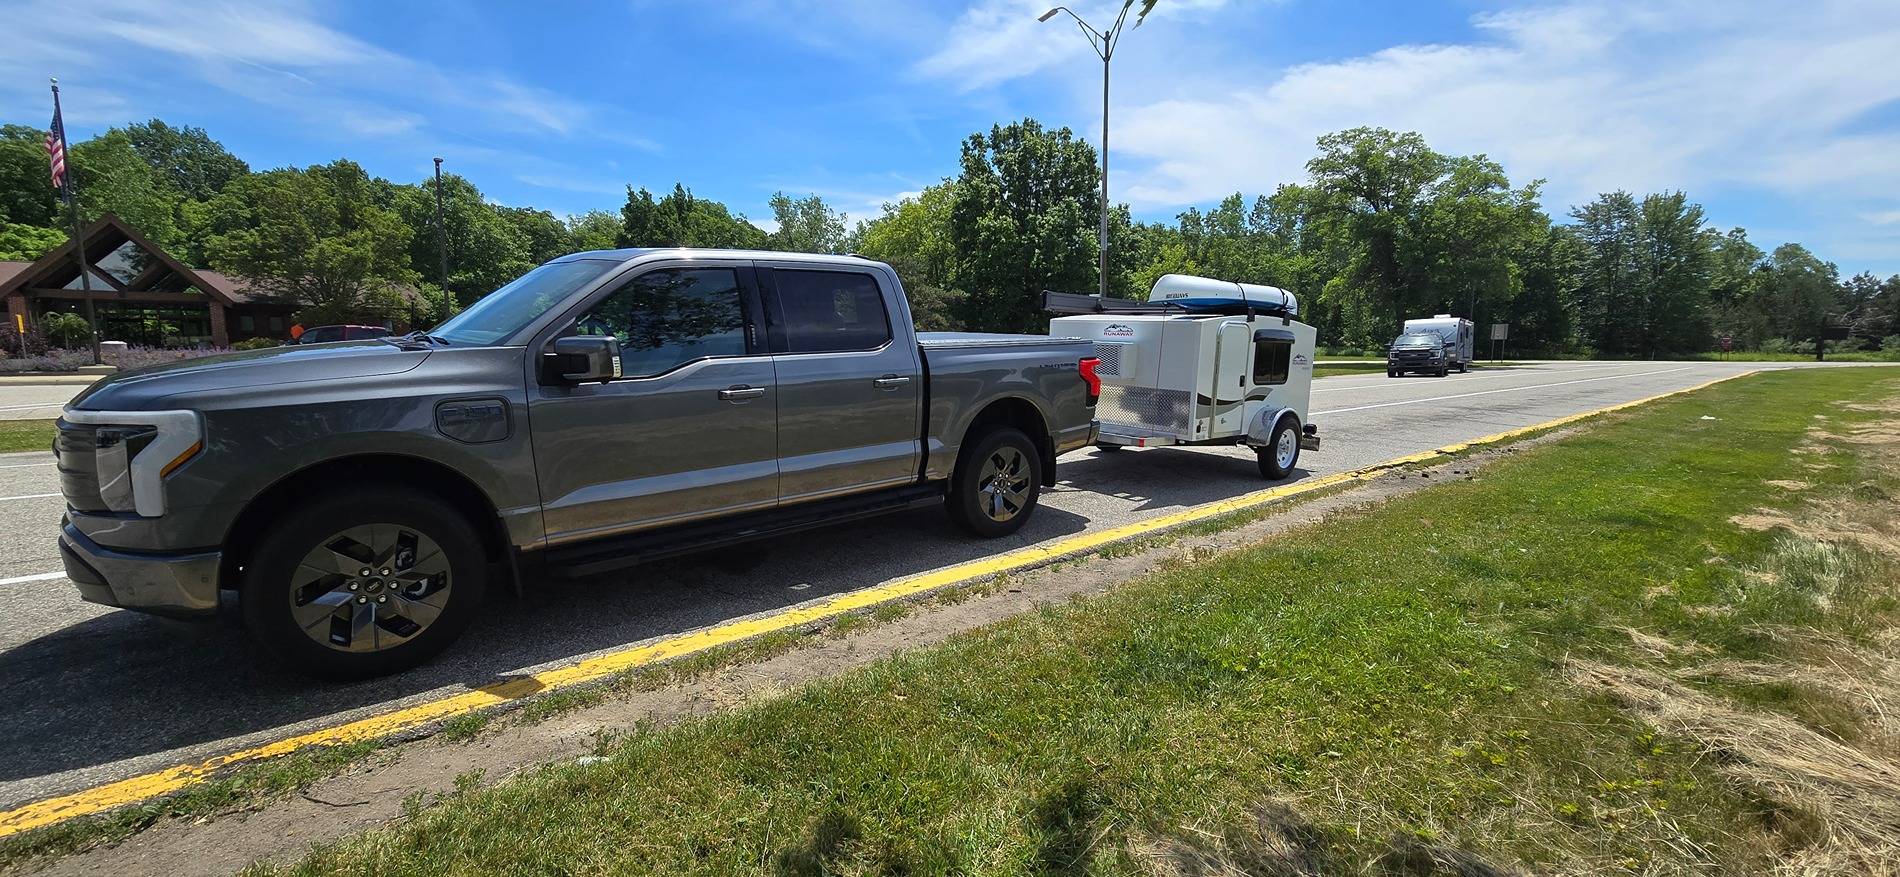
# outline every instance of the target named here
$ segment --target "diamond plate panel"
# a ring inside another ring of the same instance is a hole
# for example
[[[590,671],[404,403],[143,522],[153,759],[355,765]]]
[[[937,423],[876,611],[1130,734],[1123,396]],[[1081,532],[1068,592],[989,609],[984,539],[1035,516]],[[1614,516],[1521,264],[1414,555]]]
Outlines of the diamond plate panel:
[[[1096,417],[1105,425],[1114,425],[1186,437],[1191,434],[1191,421],[1194,397],[1189,391],[1138,387],[1109,387],[1104,388],[1096,409]]]

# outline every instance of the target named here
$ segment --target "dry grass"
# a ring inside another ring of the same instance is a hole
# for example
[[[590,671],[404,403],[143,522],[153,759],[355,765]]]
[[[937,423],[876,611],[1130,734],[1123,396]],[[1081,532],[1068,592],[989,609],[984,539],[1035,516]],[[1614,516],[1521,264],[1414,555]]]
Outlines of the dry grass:
[[[1690,688],[1658,672],[1574,659],[1567,667],[1569,678],[1584,689],[1602,693],[1667,733],[1694,740],[1719,759],[1725,773],[1807,818],[1813,835],[1780,864],[1779,873],[1809,875],[1854,873],[1880,875],[1900,874],[1900,766],[1891,759],[1830,738],[1790,718],[1768,711],[1741,708],[1729,701]]]

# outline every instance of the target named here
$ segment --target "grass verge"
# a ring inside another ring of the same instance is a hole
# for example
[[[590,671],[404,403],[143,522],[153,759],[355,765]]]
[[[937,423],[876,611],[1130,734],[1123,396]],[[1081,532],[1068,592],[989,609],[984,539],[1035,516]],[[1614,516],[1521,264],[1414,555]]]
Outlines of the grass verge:
[[[603,763],[552,766],[490,789],[471,788],[397,826],[325,848],[283,870],[296,873],[895,872],[1313,873],[1365,869],[1483,873],[1487,861],[1562,871],[1754,871],[1804,861],[1852,833],[1852,813],[1885,813],[1797,770],[1833,750],[1761,748],[1810,737],[1872,747],[1887,734],[1858,702],[1781,669],[1826,666],[1846,650],[1872,661],[1895,614],[1891,558],[1877,546],[1784,527],[1807,496],[1848,497],[1891,518],[1900,468],[1880,461],[1900,439],[1874,401],[1900,391],[1879,372],[1843,370],[1764,374],[1612,417],[1565,439],[1494,464],[1480,476],[1160,574],[1101,597],[1051,608],[732,713],[619,737]],[[1691,670],[1752,666],[1774,686]],[[1839,441],[1812,435],[1818,422],[1839,426]]]
[[[37,451],[50,451],[55,435],[54,420],[0,420],[0,452]]]

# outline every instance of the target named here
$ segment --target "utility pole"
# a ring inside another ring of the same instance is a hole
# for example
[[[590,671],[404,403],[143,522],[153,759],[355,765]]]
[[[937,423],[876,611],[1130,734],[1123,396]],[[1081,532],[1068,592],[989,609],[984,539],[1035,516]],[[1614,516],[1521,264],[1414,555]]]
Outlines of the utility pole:
[[[1096,30],[1074,12],[1063,6],[1054,7],[1039,17],[1038,22],[1046,22],[1061,12],[1070,16],[1083,32],[1102,61],[1103,69],[1101,156],[1101,199],[1098,232],[1099,262],[1099,296],[1106,298],[1108,293],[1110,246],[1108,236],[1110,207],[1108,177],[1110,66],[1114,49],[1118,44],[1126,17],[1134,2],[1125,2],[1112,27],[1106,32]]]
[[[443,222],[442,207],[442,189],[441,166],[443,161],[441,157],[434,157],[435,221],[438,240],[439,258],[439,281],[444,298],[441,316],[444,321],[449,317],[450,299],[451,294],[448,287],[448,263],[446,243],[446,229]]]
[[[51,90],[55,106],[52,129],[48,138],[49,157],[52,153],[53,143],[57,139],[58,150],[54,168],[62,195],[67,202],[73,247],[86,308],[86,317],[90,332],[93,365],[102,365],[100,331],[90,281],[90,270],[85,253],[81,222],[71,170],[65,166],[69,158],[69,149],[64,128],[57,78],[50,78]]]

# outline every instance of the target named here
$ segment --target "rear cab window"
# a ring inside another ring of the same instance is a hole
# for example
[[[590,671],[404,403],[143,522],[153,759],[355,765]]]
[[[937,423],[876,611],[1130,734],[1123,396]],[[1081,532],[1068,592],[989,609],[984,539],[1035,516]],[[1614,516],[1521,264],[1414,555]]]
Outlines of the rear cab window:
[[[876,277],[864,272],[775,268],[771,270],[777,294],[768,297],[768,319],[772,327],[776,350],[792,353],[815,353],[878,350],[894,338],[886,301]]]

